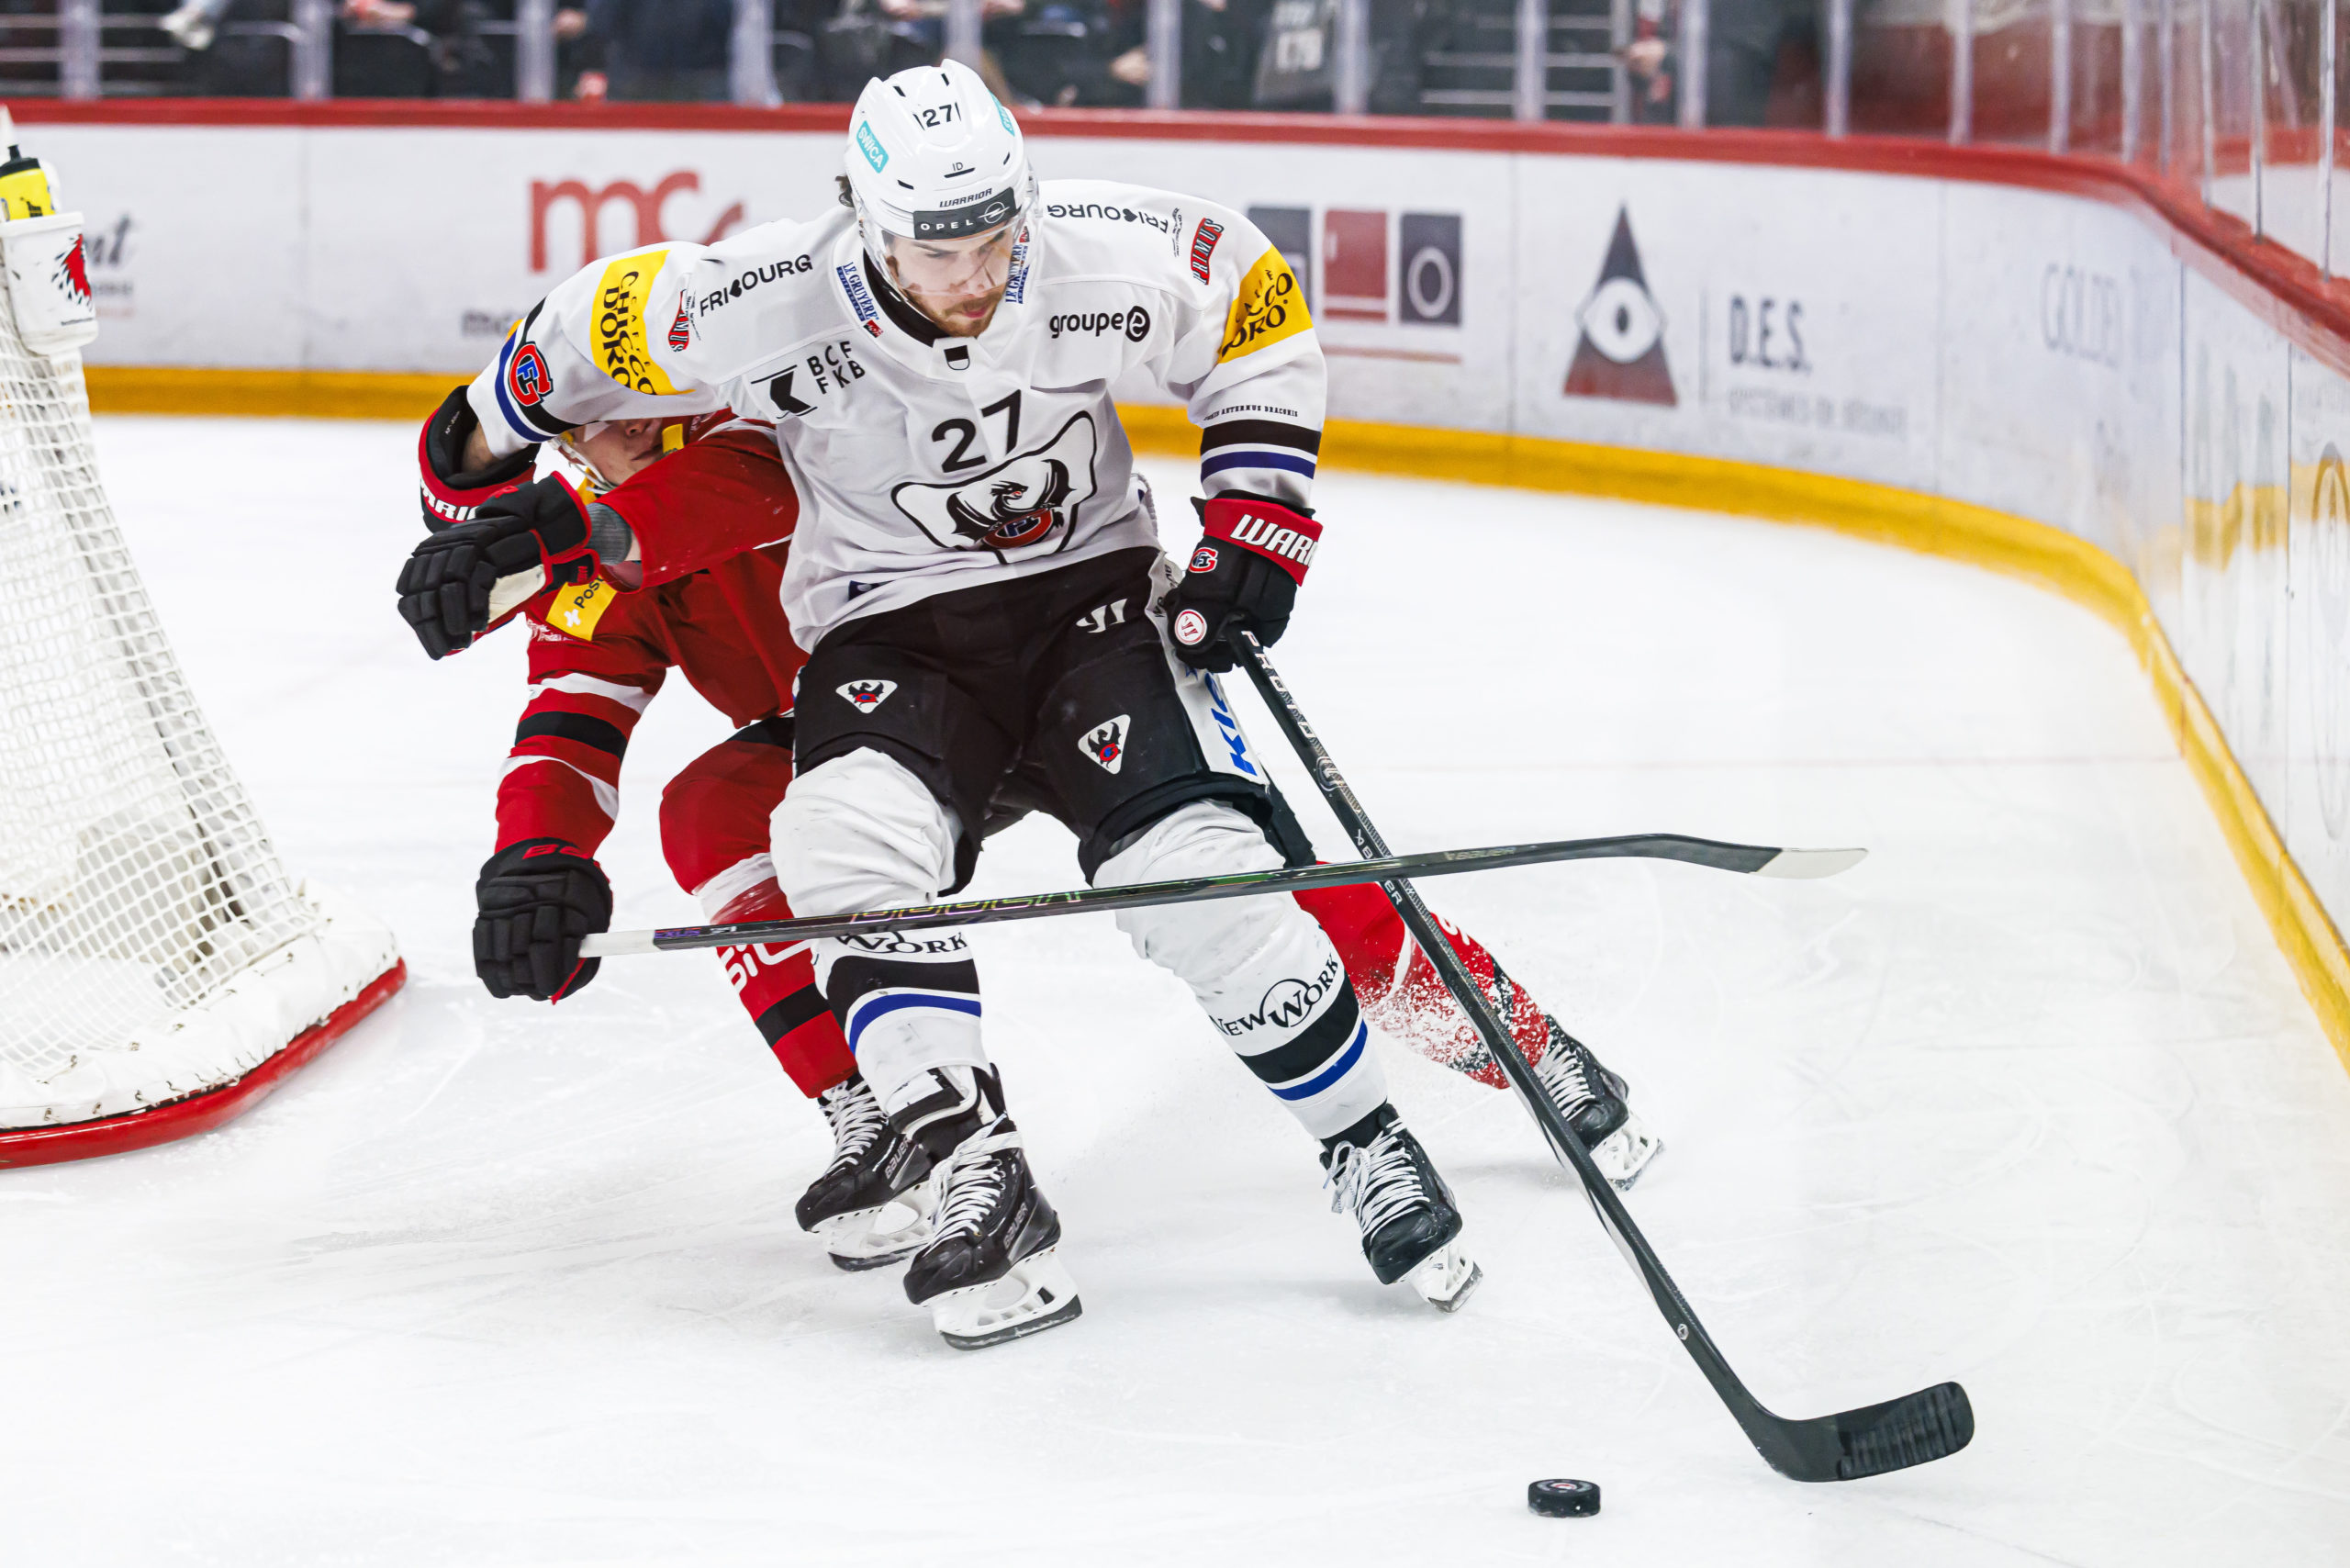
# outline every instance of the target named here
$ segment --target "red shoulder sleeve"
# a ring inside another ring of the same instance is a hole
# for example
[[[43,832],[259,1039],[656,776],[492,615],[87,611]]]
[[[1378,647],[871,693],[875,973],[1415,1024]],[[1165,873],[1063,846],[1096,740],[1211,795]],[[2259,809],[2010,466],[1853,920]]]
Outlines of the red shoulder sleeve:
[[[651,587],[707,568],[757,546],[788,540],[797,525],[798,499],[769,431],[738,423],[669,454],[599,498],[620,514],[636,536],[643,572],[640,587]]]

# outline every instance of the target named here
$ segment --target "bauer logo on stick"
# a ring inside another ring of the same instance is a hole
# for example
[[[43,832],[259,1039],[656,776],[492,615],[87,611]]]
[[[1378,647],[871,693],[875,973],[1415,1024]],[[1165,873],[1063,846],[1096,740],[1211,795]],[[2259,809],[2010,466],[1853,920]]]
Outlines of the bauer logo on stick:
[[[887,680],[862,680],[848,682],[836,689],[837,694],[865,713],[871,713],[897,689],[897,683]]]

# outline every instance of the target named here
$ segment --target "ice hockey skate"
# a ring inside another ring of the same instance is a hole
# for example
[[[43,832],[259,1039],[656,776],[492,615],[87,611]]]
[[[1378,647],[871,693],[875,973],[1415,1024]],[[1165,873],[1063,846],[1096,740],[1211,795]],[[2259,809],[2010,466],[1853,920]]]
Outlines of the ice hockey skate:
[[[834,1137],[834,1158],[797,1203],[795,1214],[801,1227],[822,1238],[832,1261],[844,1271],[870,1270],[910,1258],[931,1238],[930,1157],[919,1145],[896,1132],[860,1074],[817,1097]]]
[[[1600,1063],[1585,1046],[1563,1030],[1555,1020],[1549,1020],[1550,1046],[1535,1067],[1535,1076],[1570,1126],[1579,1134],[1599,1171],[1619,1191],[1628,1191],[1664,1145],[1628,1107],[1625,1081]],[[1562,1166],[1568,1162],[1554,1150]]]
[[[1332,1211],[1351,1213],[1361,1231],[1363,1253],[1382,1284],[1407,1282],[1426,1300],[1446,1313],[1459,1310],[1482,1280],[1482,1270],[1459,1241],[1463,1223],[1451,1193],[1418,1142],[1389,1108],[1383,1107],[1376,1131],[1367,1143],[1340,1140],[1324,1156],[1327,1184],[1333,1189]]]
[[[933,1173],[932,1186],[936,1204],[932,1238],[914,1257],[906,1275],[906,1295],[916,1305],[929,1306],[940,1335],[956,1349],[973,1350],[1046,1330],[1076,1318],[1082,1311],[1075,1284],[1056,1256],[1061,1231],[1057,1215],[1034,1182],[1020,1133],[1008,1116],[999,1114],[957,1145]]]

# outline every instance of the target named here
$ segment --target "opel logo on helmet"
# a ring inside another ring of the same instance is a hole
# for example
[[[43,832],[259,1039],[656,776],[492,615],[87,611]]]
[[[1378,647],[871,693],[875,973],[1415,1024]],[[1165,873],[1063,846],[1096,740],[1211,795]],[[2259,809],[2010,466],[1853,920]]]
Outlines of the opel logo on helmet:
[[[982,212],[980,216],[984,221],[990,224],[1000,222],[1009,215],[1008,204],[1000,201],[990,204]]]

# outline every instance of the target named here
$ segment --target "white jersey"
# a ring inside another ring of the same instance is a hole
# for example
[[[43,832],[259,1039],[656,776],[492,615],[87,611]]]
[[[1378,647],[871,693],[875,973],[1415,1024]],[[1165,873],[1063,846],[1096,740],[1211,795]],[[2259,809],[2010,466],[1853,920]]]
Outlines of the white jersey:
[[[849,211],[764,226],[716,244],[652,246],[593,263],[552,292],[515,330],[469,394],[494,453],[502,455],[588,420],[717,410],[769,419],[801,507],[782,600],[799,643],[810,649],[843,620],[901,607],[929,595],[1033,574],[1115,550],[1158,543],[1111,390],[1140,381],[1181,399],[1202,431],[1205,493],[1240,490],[1302,507],[1307,502],[1325,410],[1324,361],[1302,292],[1288,264],[1248,219],[1214,204],[1115,182],[1044,182],[997,316],[977,339],[948,338],[876,286]]]

